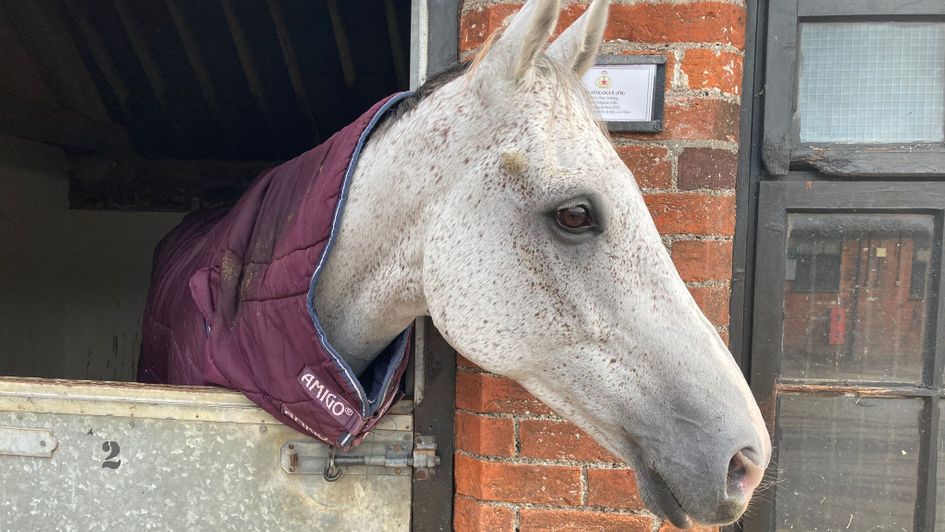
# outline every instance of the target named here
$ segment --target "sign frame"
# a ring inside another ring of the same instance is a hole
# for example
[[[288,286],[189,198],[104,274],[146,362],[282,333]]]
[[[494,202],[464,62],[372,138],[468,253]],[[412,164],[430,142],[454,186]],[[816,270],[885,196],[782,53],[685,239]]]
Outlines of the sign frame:
[[[651,121],[604,121],[609,132],[639,132],[654,133],[663,131],[663,121],[665,97],[666,69],[667,57],[663,55],[631,55],[604,54],[598,55],[593,66],[597,67],[609,65],[656,65],[656,71],[653,86]]]

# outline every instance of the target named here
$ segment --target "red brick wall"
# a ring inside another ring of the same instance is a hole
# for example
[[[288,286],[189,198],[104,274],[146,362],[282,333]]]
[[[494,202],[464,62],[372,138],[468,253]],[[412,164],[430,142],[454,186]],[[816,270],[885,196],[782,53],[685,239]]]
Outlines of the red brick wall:
[[[664,131],[657,134],[614,134],[617,149],[645,192],[647,202],[680,273],[708,317],[726,340],[735,210],[735,182],[739,107],[745,27],[745,6],[743,0],[613,0],[602,53],[664,55],[668,56]],[[461,358],[457,374],[456,406],[455,525],[457,530],[521,531],[540,530],[656,531],[674,528],[643,509],[631,470],[510,380],[486,373]],[[468,58],[521,4],[491,0],[466,0],[461,11],[460,53]],[[564,11],[559,30],[578,17],[585,7],[575,2]]]

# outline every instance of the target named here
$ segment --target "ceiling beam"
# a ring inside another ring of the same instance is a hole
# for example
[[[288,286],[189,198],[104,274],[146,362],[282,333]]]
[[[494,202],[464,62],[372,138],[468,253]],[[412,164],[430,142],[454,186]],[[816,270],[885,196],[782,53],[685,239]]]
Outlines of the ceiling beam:
[[[105,153],[121,154],[133,152],[128,132],[122,127],[109,122],[97,120],[80,113],[65,109],[36,103],[0,90],[0,133],[58,145]]]
[[[399,87],[405,88],[409,88],[409,70],[406,64],[406,56],[401,38],[399,25],[397,17],[396,9],[392,0],[384,0],[385,13],[393,62],[395,69],[395,73]]]
[[[261,111],[272,136],[275,153],[279,151],[275,137],[279,132],[276,127],[266,99],[266,95],[252,52],[249,42],[236,14],[235,9],[231,0],[220,0],[229,30],[237,50],[240,63],[250,91]]]
[[[329,16],[334,35],[345,82],[348,89],[352,91],[355,87],[356,78],[354,64],[346,30],[340,12],[339,6],[337,0],[328,0],[327,5],[329,12]]]
[[[267,0],[271,18],[275,26],[280,47],[297,101],[303,113],[308,120],[313,132],[315,143],[321,139],[314,113],[301,76],[301,72],[294,47],[284,20],[280,0]]]
[[[98,90],[87,69],[80,53],[71,37],[71,33],[60,10],[60,3],[45,0],[3,2],[2,8],[12,23],[21,42],[43,78],[58,107],[87,115],[95,120],[108,121],[109,116]]]
[[[75,0],[65,0],[65,5],[70,16],[89,49],[96,64],[117,101],[124,117],[130,123],[135,123],[136,121],[130,107],[130,94],[101,36],[94,26],[84,4],[80,3]]]
[[[216,90],[213,82],[204,56],[199,46],[193,31],[180,9],[176,0],[166,0],[167,6],[191,67],[199,86],[204,99],[223,136],[226,140],[228,150],[232,156],[236,151],[231,130],[228,126],[218,102]]]
[[[167,94],[166,83],[155,58],[150,44],[135,20],[125,0],[112,0],[125,31],[130,41],[140,64],[145,73],[154,96],[161,110],[163,117],[174,131],[177,142],[181,145],[187,144],[184,133],[174,116],[171,109]]]

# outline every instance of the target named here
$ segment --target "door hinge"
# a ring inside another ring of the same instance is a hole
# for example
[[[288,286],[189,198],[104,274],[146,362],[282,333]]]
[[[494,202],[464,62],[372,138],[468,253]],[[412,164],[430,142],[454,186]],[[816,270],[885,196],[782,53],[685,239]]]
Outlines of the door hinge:
[[[322,475],[328,481],[338,480],[342,473],[355,474],[388,475],[400,476],[409,474],[412,468],[417,481],[432,478],[435,468],[440,462],[440,457],[436,455],[436,440],[435,436],[417,435],[412,442],[408,434],[396,441],[380,441],[366,442],[347,453],[338,451],[321,443],[310,441],[294,441],[285,443],[281,449],[281,464],[284,471],[291,475]]]

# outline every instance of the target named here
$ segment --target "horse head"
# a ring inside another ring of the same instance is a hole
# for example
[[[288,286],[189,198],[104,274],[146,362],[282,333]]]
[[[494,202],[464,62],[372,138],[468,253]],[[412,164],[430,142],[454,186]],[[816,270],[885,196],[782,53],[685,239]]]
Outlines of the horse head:
[[[510,377],[635,468],[642,495],[652,509],[682,527],[692,519],[705,523],[729,523],[742,515],[770,457],[769,435],[744,378],[712,324],[705,318],[678,275],[631,174],[601,128],[578,78],[594,61],[607,19],[607,1],[598,0],[543,53],[558,18],[558,1],[532,0],[517,14],[505,31],[479,56],[465,76],[451,83],[465,105],[457,145],[455,179],[433,215],[423,254],[423,287],[430,315],[453,347],[486,370]]]
[[[642,496],[652,510],[679,525],[731,523],[744,512],[770,458],[770,443],[763,419],[741,372],[713,325],[705,318],[676,271],[630,171],[619,158],[581,84],[580,76],[594,61],[607,22],[607,0],[594,0],[584,14],[545,50],[559,15],[558,0],[529,0],[501,34],[486,45],[465,72],[442,85],[373,135],[358,166],[338,245],[328,263],[317,300],[330,337],[346,353],[375,353],[417,315],[427,314],[454,348],[484,369],[511,378],[635,468]],[[378,331],[371,340],[360,337],[365,329]],[[362,315],[344,310],[360,304]]]

